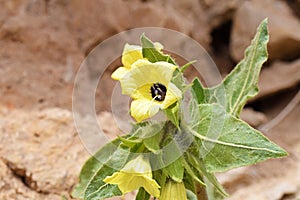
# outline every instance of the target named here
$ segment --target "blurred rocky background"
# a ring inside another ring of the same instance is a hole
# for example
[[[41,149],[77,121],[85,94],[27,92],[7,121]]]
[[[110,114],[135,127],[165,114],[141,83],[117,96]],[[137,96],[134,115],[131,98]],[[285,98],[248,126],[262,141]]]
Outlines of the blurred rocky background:
[[[231,195],[230,200],[289,200],[300,199],[300,92],[300,0],[188,0],[183,1],[169,0],[0,0],[0,151],[0,199],[33,200],[45,199],[58,200],[63,196],[70,200],[69,192],[77,181],[80,168],[89,155],[77,135],[72,116],[72,92],[75,75],[84,59],[97,44],[113,35],[125,30],[143,26],[163,27],[179,31],[195,39],[207,50],[214,60],[223,76],[227,75],[243,56],[243,52],[253,36],[260,21],[266,17],[269,18],[270,41],[269,46],[269,60],[263,67],[259,83],[260,91],[259,95],[248,103],[241,117],[253,126],[261,130],[265,135],[290,152],[287,158],[270,160],[253,166],[239,168],[217,176]],[[110,112],[110,96],[114,82],[109,79],[110,72],[118,66],[119,60],[107,72],[104,87],[96,91],[98,100],[96,106],[97,114],[103,125],[104,132],[112,138],[120,132],[113,122]],[[93,68],[89,76],[93,80]]]

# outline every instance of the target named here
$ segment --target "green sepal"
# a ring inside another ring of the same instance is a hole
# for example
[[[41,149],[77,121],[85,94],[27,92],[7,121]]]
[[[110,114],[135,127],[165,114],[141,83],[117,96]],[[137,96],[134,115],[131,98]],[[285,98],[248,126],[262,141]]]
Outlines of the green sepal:
[[[148,122],[141,123],[134,125],[134,126],[129,135],[130,135],[130,137],[142,139],[148,138],[153,136],[160,132],[163,128],[165,124],[165,122],[158,122],[150,121]]]
[[[163,53],[155,48],[154,44],[150,39],[145,36],[145,34],[142,34],[141,39],[142,51],[143,57],[148,59],[149,61],[153,63],[155,62],[164,61],[172,64],[177,65],[176,63],[170,55],[163,54]]]
[[[206,200],[221,200],[225,199],[225,196],[221,194],[220,193],[212,183],[206,178],[204,180],[206,184],[206,192],[208,199]]]
[[[136,196],[135,200],[149,200],[150,198],[150,194],[147,193],[143,187],[141,187],[141,189],[140,187]]]
[[[191,191],[195,193],[196,193],[196,189],[195,184],[194,176],[190,175],[192,174],[186,172],[186,169],[184,174],[183,181],[186,189]]]
[[[187,156],[187,160],[190,165],[193,166],[194,169],[211,183],[215,188],[218,193],[225,197],[225,196],[229,196],[228,195],[222,186],[218,181],[214,175],[213,173],[209,173],[207,170],[203,161],[195,156],[196,155],[188,154]],[[205,185],[207,185],[206,182],[205,180]]]
[[[201,83],[199,79],[197,78],[195,78],[192,83],[192,87],[193,97],[197,100],[197,104],[201,104],[206,103],[206,99],[205,95],[204,88]]]
[[[187,63],[180,68],[180,72],[182,72],[183,73],[188,67],[197,62],[198,61],[195,60],[191,61]]]
[[[173,76],[171,80],[171,82],[175,84],[177,88],[181,90],[183,94],[184,94],[189,86],[187,83],[186,79],[184,77],[182,71],[181,73],[179,69],[176,69],[173,74]]]
[[[188,161],[186,161],[186,157],[183,161],[184,161],[185,174],[189,177],[193,177],[193,180],[200,184],[201,185],[205,186],[206,185],[204,181],[202,180],[203,178],[203,174],[198,172],[201,172],[195,168],[194,167],[190,165]]]
[[[168,108],[164,110],[164,112],[169,120],[178,128],[176,129],[180,129],[179,124],[179,102],[177,102],[175,103]]]
[[[174,180],[174,181],[178,182],[182,182],[182,181],[184,174],[184,168],[182,159],[184,159],[181,157],[179,158],[167,166],[166,166],[165,170],[168,176]]]
[[[153,179],[155,179],[162,189],[163,186],[164,187],[165,184],[167,180],[167,177],[165,173],[163,173],[162,169],[158,170],[157,170],[152,173],[153,175]]]
[[[161,131],[154,133],[154,135],[150,137],[143,139],[143,143],[144,145],[149,151],[155,153],[153,154],[158,154],[160,152],[161,148],[160,149],[160,144],[162,137]]]
[[[131,148],[132,148],[138,144],[139,144],[143,141],[141,139],[137,138],[129,137],[125,138],[123,137],[119,137],[120,141],[121,140],[123,145],[128,147]]]

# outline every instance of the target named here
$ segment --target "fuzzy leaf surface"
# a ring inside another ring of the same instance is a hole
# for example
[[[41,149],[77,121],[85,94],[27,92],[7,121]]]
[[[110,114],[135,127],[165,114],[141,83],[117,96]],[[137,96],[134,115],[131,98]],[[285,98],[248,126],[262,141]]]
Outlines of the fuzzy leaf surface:
[[[221,84],[213,88],[206,88],[204,92],[206,98],[206,102],[211,103],[218,103],[224,106],[229,113],[234,116],[238,116],[246,103],[248,99],[254,97],[258,92],[258,80],[260,71],[263,64],[267,59],[268,55],[267,50],[267,44],[269,40],[267,25],[267,18],[261,22],[258,28],[256,34],[249,47],[246,49],[244,58],[241,60],[228,76],[223,80]]]
[[[198,144],[200,148],[200,156],[203,160],[208,171],[211,172],[223,172],[230,169],[242,166],[249,165],[271,158],[275,158],[282,157],[287,155],[286,151],[281,148],[272,142],[257,130],[241,120],[231,115],[225,111],[223,107],[217,104],[201,104],[199,107],[199,125],[197,125],[190,130],[197,139]]]
[[[128,158],[130,152],[129,152],[128,148],[120,146],[120,139],[118,138],[112,142],[107,144],[103,147],[92,157],[86,162],[81,171],[80,176],[80,181],[75,187],[72,193],[72,196],[77,198],[89,200],[93,200],[107,198],[114,196],[119,196],[122,194],[117,185],[106,184],[103,180],[106,176],[110,176],[124,165]]]

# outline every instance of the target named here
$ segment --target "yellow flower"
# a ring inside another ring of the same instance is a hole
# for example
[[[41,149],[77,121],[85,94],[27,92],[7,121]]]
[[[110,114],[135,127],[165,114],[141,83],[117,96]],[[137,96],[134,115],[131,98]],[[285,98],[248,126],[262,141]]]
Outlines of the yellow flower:
[[[146,60],[139,60],[132,64],[131,70],[124,76],[120,79],[123,94],[129,95],[133,100],[131,104],[130,113],[136,120],[138,122],[153,116],[161,109],[165,109],[177,101],[181,98],[181,92],[171,81],[174,70],[178,67],[174,65],[167,62],[158,62],[152,63]]]
[[[123,67],[120,67],[116,70],[115,70],[111,76],[113,79],[118,80],[124,76],[131,68],[131,65],[135,62],[140,59],[143,59],[142,53],[142,49],[140,46],[134,45],[125,44],[122,55],[122,61]]]
[[[164,185],[164,186],[162,189],[160,198],[158,199],[161,200],[187,200],[186,192],[185,187],[183,182],[177,182],[170,180]]]
[[[118,68],[112,73],[111,77],[115,80],[119,80],[131,69],[131,65],[135,62],[140,59],[144,59],[142,53],[142,47],[140,46],[134,45],[130,45],[126,43],[123,50],[122,57],[122,62],[123,66]],[[160,51],[163,47],[160,43],[156,42],[157,43],[154,43],[155,48]]]
[[[139,156],[132,160],[127,163],[121,171],[117,172],[116,172],[111,176],[106,177],[103,181],[110,184],[117,184],[122,193],[125,194],[129,192],[133,191],[141,187],[142,187],[151,195],[158,198],[160,195],[160,191],[159,189],[160,187],[157,182],[153,179],[152,178],[152,172],[151,167],[149,161],[145,159],[142,155],[139,155]]]

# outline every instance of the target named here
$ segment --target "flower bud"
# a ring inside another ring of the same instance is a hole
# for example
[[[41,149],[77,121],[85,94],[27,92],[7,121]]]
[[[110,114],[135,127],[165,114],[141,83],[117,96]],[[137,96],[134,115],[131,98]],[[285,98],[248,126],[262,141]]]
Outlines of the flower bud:
[[[170,180],[164,185],[164,186],[162,189],[160,198],[158,199],[161,200],[187,200],[186,192],[185,187],[183,182],[177,182]]]

